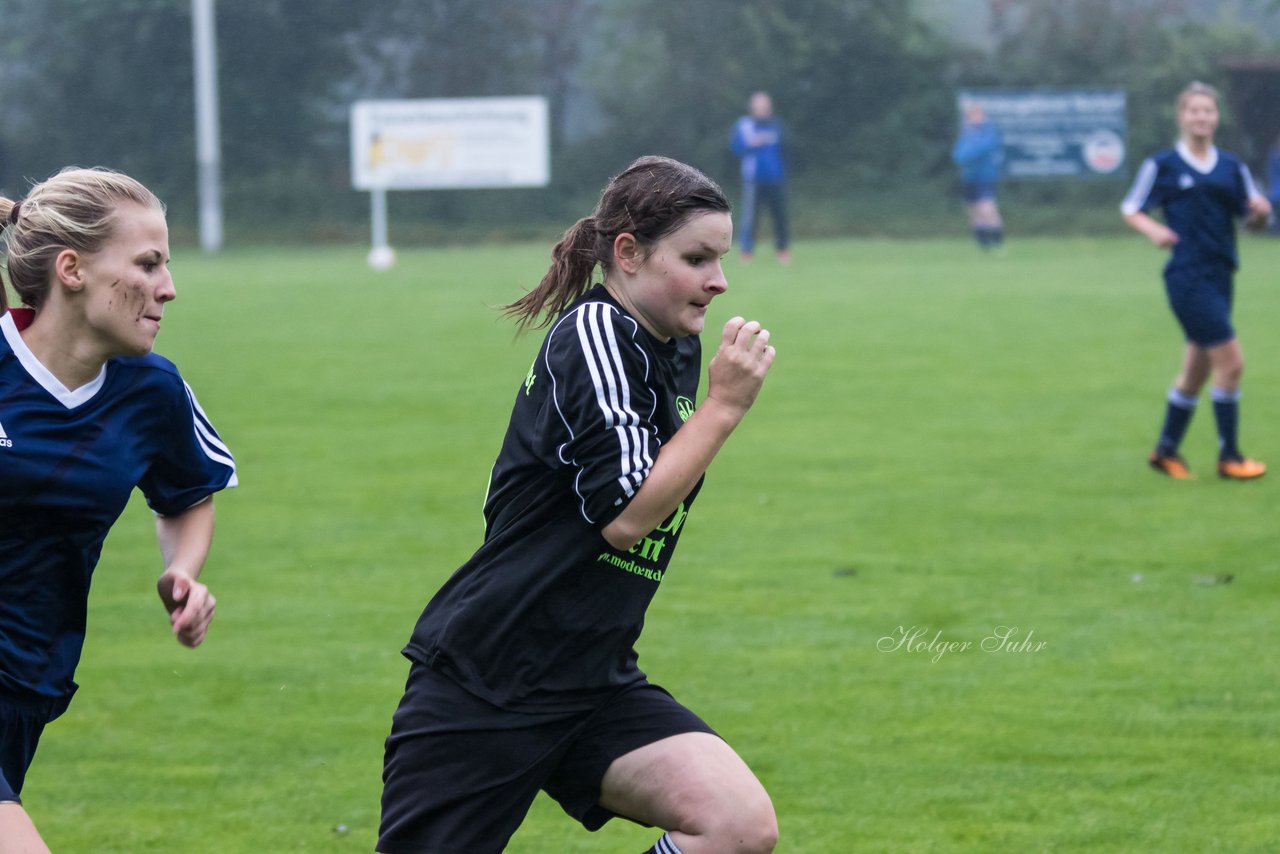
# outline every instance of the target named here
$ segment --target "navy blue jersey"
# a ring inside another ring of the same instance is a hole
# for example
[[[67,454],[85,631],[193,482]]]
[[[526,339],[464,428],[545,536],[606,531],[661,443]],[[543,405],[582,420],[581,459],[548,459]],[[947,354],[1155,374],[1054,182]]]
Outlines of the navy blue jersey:
[[[123,511],[134,487],[139,486],[154,512],[173,516],[236,482],[234,461],[172,363],[156,355],[110,359],[94,381],[73,391],[67,390],[35,357],[22,340],[12,312],[0,317],[0,526],[0,695],[69,699],[76,687],[73,677],[83,646],[90,579],[109,529]]]
[[[1227,265],[1234,270],[1238,264],[1234,218],[1246,214],[1250,197],[1259,194],[1247,166],[1231,153],[1212,147],[1206,160],[1196,159],[1184,143],[1180,142],[1175,148],[1161,151],[1143,162],[1121,207],[1125,214],[1162,209],[1166,225],[1178,235],[1168,266],[1172,268],[1206,263]]]
[[[647,608],[664,575],[701,481],[666,521],[628,552],[611,548],[600,531],[626,507],[650,471],[662,443],[669,440],[693,410],[700,372],[700,343],[696,336],[660,343],[598,286],[572,305],[552,326],[516,400],[502,448],[492,471],[484,512],[486,525],[484,543],[427,604],[404,654],[440,670],[477,696],[504,708],[562,710],[589,708],[610,692],[643,679],[634,648]]]

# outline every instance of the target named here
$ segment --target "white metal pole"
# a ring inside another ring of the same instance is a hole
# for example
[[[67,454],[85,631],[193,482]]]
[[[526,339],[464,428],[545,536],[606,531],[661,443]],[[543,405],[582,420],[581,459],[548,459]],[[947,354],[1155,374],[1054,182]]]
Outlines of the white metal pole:
[[[222,247],[223,238],[220,168],[220,134],[218,114],[217,63],[214,0],[192,0],[193,66],[195,85],[196,119],[196,148],[198,176],[199,229],[201,247],[207,252],[216,252]]]
[[[371,267],[378,270],[389,269],[395,263],[395,255],[389,244],[388,233],[387,190],[383,187],[375,187],[370,191],[371,203],[372,247],[367,260]]]

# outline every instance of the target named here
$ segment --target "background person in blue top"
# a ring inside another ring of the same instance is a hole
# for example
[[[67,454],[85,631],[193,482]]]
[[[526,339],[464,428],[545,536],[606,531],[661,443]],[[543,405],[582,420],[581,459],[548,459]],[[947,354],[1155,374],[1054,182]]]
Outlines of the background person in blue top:
[[[744,261],[753,258],[760,206],[765,204],[771,213],[777,259],[786,264],[790,259],[785,167],[783,155],[783,127],[774,115],[771,97],[763,91],[752,94],[749,104],[749,114],[740,118],[734,126],[731,144],[733,152],[740,157],[743,191],[741,213],[741,250]]]
[[[964,102],[962,127],[952,150],[952,158],[959,168],[962,185],[962,196],[967,206],[971,230],[980,248],[989,249],[1000,247],[1003,242],[1003,225],[997,202],[997,189],[1003,162],[1003,141],[997,125],[988,119],[982,106],[977,102],[971,100]]]
[[[411,660],[407,684],[386,743],[379,852],[454,852],[490,854],[503,851],[541,789],[591,831],[617,815],[665,830],[651,854],[743,854],[772,851],[778,831],[770,798],[741,757],[705,723],[641,671],[635,647],[647,609],[664,578],[709,465],[752,405],[775,356],[768,331],[737,316],[726,322],[709,366],[706,398],[697,406],[702,333],[709,304],[728,288],[720,260],[733,247],[729,204],[718,186],[697,169],[667,158],[644,156],[609,182],[594,213],[572,225],[552,251],[553,263],[537,287],[507,308],[524,326],[551,324],[533,364],[517,391],[507,431],[489,480],[483,543],[427,604],[403,653]],[[603,283],[592,284],[596,267],[603,269]]]
[[[1241,374],[1244,366],[1241,348],[1231,323],[1234,272],[1238,264],[1234,218],[1242,215],[1251,226],[1264,224],[1272,209],[1255,185],[1247,166],[1232,154],[1214,146],[1214,135],[1219,124],[1218,93],[1213,87],[1195,81],[1179,94],[1176,107],[1180,136],[1174,148],[1159,152],[1143,162],[1120,209],[1127,223],[1161,249],[1172,250],[1163,272],[1168,301],[1187,338],[1182,365],[1168,394],[1164,424],[1149,461],[1154,469],[1177,479],[1191,478],[1190,469],[1178,450],[1205,382],[1212,376],[1211,396],[1219,435],[1219,475],[1228,479],[1252,479],[1265,474],[1266,465],[1243,456],[1237,441]],[[1161,223],[1146,212],[1162,208],[1165,222]]]
[[[6,311],[0,281],[0,853],[47,851],[18,797],[44,726],[66,709],[77,686],[72,678],[83,646],[90,579],[108,532],[138,485],[156,515],[156,532],[165,568],[156,585],[178,641],[193,648],[202,642],[214,613],[215,600],[198,578],[210,547],[215,520],[211,494],[236,482],[234,462],[174,366],[151,351],[167,303],[175,298],[164,209],[159,200],[136,180],[108,170],[69,169],[36,186],[18,203],[0,197],[0,222],[8,279],[24,307]]]

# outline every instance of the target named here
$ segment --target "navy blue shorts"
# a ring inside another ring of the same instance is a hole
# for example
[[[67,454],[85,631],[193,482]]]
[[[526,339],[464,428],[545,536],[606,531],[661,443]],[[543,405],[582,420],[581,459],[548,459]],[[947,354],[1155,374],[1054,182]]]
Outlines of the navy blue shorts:
[[[967,181],[962,183],[962,196],[965,201],[970,204],[985,200],[995,200],[997,196],[997,183],[990,181]]]
[[[20,802],[20,795],[27,771],[35,754],[39,739],[46,725],[61,711],[65,704],[60,701],[48,700],[36,700],[29,702],[11,701],[0,697],[0,802]]]
[[[403,699],[395,713],[391,733],[386,742],[381,827],[377,850],[383,854],[461,852],[480,854],[503,851],[541,789],[589,830],[597,830],[615,815],[599,805],[601,780],[612,761],[632,751],[675,734],[715,731],[659,687],[645,681],[621,690],[595,710],[569,712],[531,713],[504,710],[474,696],[433,669],[415,661],[411,667]]]
[[[1207,348],[1225,343],[1235,338],[1236,334],[1230,320],[1233,294],[1233,271],[1225,265],[1196,265],[1166,268],[1164,274],[1165,286],[1170,306],[1188,341]]]

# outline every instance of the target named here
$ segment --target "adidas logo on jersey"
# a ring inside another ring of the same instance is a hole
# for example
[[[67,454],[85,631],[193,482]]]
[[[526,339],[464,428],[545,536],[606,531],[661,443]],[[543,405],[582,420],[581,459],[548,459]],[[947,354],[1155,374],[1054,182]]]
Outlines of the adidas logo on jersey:
[[[13,443],[7,436],[2,424],[0,424],[0,447],[7,448],[12,447]]]

